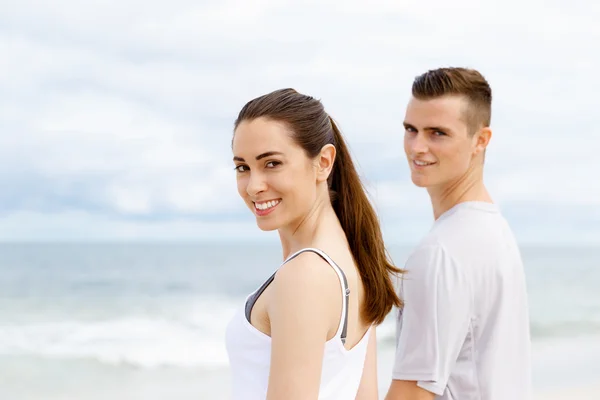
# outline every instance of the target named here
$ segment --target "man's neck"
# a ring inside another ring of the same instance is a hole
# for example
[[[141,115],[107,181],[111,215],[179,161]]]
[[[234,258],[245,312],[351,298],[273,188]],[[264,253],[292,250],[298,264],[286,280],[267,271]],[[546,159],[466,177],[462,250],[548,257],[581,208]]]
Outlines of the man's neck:
[[[458,204],[471,201],[476,201],[494,203],[483,182],[483,175],[482,171],[470,171],[462,177],[455,181],[447,184],[442,187],[428,188],[433,208],[435,221],[443,214]]]

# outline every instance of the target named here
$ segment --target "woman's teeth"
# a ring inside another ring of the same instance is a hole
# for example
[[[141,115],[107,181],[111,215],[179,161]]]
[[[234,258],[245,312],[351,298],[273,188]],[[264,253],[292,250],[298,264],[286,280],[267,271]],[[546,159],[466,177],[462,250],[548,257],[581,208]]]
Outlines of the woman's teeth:
[[[274,201],[270,201],[259,203],[255,203],[255,207],[260,210],[265,210],[273,207],[280,203],[280,200],[272,200]]]

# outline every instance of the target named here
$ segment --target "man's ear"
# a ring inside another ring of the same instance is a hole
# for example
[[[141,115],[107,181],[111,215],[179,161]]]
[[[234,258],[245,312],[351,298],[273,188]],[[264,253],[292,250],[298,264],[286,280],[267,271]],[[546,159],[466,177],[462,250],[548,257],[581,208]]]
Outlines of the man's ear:
[[[488,127],[484,127],[479,130],[474,136],[474,155],[478,155],[484,153],[490,141],[492,136],[492,130]]]
[[[321,149],[320,153],[317,157],[317,182],[322,182],[327,180],[333,168],[336,155],[336,148],[331,144],[327,144]]]

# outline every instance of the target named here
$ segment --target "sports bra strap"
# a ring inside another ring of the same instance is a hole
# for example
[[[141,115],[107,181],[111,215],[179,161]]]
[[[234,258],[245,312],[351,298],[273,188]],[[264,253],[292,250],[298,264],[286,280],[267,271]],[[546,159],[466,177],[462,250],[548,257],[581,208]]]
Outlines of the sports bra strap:
[[[282,266],[302,253],[307,252],[313,252],[317,254],[327,262],[334,270],[338,275],[341,285],[343,302],[342,303],[342,317],[338,329],[336,333],[336,337],[339,336],[343,344],[345,344],[347,333],[348,305],[348,300],[350,292],[345,274],[339,266],[325,253],[321,250],[314,248],[304,248],[292,254],[281,264]],[[249,297],[245,307],[245,313],[246,319],[250,322],[251,311],[257,299],[274,279],[275,273],[269,277],[258,290]]]

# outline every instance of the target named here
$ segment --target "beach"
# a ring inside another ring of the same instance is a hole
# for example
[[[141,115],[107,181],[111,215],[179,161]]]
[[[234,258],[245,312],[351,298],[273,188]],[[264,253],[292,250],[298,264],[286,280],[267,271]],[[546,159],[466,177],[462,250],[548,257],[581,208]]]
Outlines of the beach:
[[[533,400],[600,400],[600,369],[597,364],[597,360],[600,360],[600,340],[594,336],[588,338],[581,338],[581,345],[577,344],[575,340],[571,341],[555,342],[560,351],[554,353],[548,343],[541,345],[534,344],[532,359],[533,363]],[[393,353],[385,350],[380,346],[378,353],[378,372],[380,399],[383,399],[389,387],[393,362]],[[570,360],[564,352],[573,350],[576,360]],[[583,346],[590,345],[590,353],[585,353]]]
[[[95,245],[67,244],[0,244],[0,400],[154,400],[173,398],[180,400],[229,399],[230,379],[223,334],[227,323],[246,295],[277,267],[280,255],[277,245],[235,245],[221,243],[213,245],[181,244],[99,244]],[[533,383],[535,399],[600,399],[600,295],[596,287],[600,279],[600,248],[529,248],[523,249],[528,281],[533,349]],[[394,313],[378,329],[378,372],[381,399],[389,387],[395,346]],[[391,248],[392,255],[399,260],[405,257],[410,248]]]
[[[567,389],[562,389],[555,391],[541,391],[535,394],[535,400],[565,400],[569,399],[588,400],[596,400],[600,398],[600,384],[595,384],[597,385],[592,385],[579,387],[575,387]]]
[[[14,360],[9,364],[6,359],[0,368],[0,399],[5,400],[71,400],[75,399],[96,400],[110,399],[145,400],[161,400],[167,398],[174,398],[179,400],[218,399],[226,400],[230,398],[230,380],[229,371],[226,365],[210,369],[194,367],[186,368],[159,367],[145,368],[106,365],[102,367],[90,362],[70,362],[61,363],[51,360],[44,361],[31,359]],[[591,353],[586,361],[582,356],[578,363],[569,367],[568,361],[555,358],[552,364],[543,366],[551,355],[540,353],[545,350],[538,347],[534,353],[534,400],[596,400],[600,398],[600,384],[594,383],[597,355]],[[389,385],[393,360],[393,353],[385,343],[379,346],[378,368],[380,399],[384,398]],[[587,367],[587,375],[582,373],[579,379],[573,379],[571,369],[581,372]],[[564,380],[556,379],[555,384],[548,379],[556,376],[564,376]],[[571,379],[571,385],[565,379]],[[582,363],[589,362],[587,366]]]

